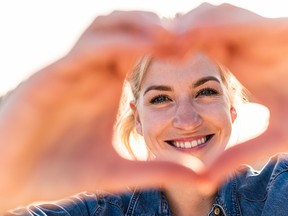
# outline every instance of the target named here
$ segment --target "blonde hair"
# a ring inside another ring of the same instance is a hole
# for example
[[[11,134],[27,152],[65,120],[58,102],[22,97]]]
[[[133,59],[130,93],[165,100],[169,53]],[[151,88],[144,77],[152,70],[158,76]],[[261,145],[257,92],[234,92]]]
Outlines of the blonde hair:
[[[124,83],[121,101],[118,116],[116,127],[116,132],[119,132],[120,140],[124,145],[128,152],[130,156],[136,159],[135,155],[131,147],[130,142],[130,138],[132,134],[136,140],[140,138],[138,134],[135,130],[135,124],[133,111],[130,107],[130,101],[134,101],[136,105],[138,100],[142,81],[144,75],[148,68],[150,64],[152,59],[148,56],[142,56],[136,64],[131,73],[128,74]]]
[[[132,100],[136,105],[139,98],[139,93],[141,89],[141,85],[143,78],[151,63],[153,59],[148,56],[144,56],[137,62],[132,72],[128,74],[124,83],[124,86],[118,116],[116,127],[116,131],[120,137],[120,141],[123,143],[129,154],[132,158],[137,159],[132,149],[130,144],[130,140],[131,136],[137,140],[139,140],[139,135],[135,129],[135,124],[133,112],[129,105]],[[228,89],[229,98],[233,107],[236,108],[240,104],[248,101],[246,91],[242,85],[230,71],[224,66],[219,63],[216,63],[219,72],[223,83]]]

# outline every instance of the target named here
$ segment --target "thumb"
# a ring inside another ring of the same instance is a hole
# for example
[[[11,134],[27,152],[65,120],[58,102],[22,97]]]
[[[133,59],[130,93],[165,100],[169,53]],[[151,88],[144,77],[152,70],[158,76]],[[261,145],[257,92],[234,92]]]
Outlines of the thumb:
[[[135,187],[140,188],[163,187],[167,186],[171,184],[179,183],[187,185],[191,184],[196,185],[194,184],[200,180],[198,172],[201,172],[204,168],[203,164],[196,158],[182,153],[176,154],[178,153],[173,152],[173,154],[166,152],[165,154],[157,155],[157,158],[151,161],[132,161],[124,159],[121,159],[121,161],[117,160],[117,164],[114,164],[109,172],[110,174],[101,180],[97,182],[97,186],[103,189],[111,190],[116,191],[123,191],[123,186]]]

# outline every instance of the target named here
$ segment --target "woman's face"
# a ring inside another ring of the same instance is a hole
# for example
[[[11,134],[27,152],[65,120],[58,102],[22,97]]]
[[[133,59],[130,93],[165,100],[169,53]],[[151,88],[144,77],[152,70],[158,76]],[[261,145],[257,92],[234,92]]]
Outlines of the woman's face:
[[[204,160],[212,154],[224,150],[228,142],[231,132],[232,123],[235,117],[232,111],[226,86],[222,82],[220,74],[213,62],[203,56],[197,56],[185,63],[178,64],[166,61],[154,60],[149,67],[143,79],[139,96],[139,100],[134,110],[137,132],[143,136],[150,153],[165,150],[174,150],[184,152]]]

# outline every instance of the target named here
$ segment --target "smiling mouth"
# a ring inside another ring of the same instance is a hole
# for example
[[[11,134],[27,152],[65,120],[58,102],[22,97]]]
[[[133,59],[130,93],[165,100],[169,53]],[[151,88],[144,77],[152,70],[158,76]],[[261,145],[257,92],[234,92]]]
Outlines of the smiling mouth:
[[[186,149],[190,149],[204,144],[208,142],[214,135],[215,134],[211,134],[206,136],[205,136],[201,138],[190,141],[187,140],[183,141],[179,141],[171,140],[165,142],[172,146],[178,148]]]

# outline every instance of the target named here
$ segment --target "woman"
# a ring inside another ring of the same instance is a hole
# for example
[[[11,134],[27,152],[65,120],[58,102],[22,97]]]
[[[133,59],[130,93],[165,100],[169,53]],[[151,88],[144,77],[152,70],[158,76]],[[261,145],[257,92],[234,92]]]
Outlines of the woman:
[[[180,46],[186,36],[193,33],[187,31],[182,35],[175,35],[163,28],[159,19],[150,13],[130,12],[123,13],[119,12],[106,17],[98,17],[80,39],[74,48],[65,57],[37,73],[19,87],[2,105],[0,126],[1,152],[2,175],[0,192],[4,196],[2,210],[37,200],[57,199],[85,190],[94,191],[98,189],[123,191],[124,186],[131,186],[123,195],[85,194],[53,204],[48,204],[29,208],[36,214],[69,214],[75,215],[120,214],[165,214],[211,215],[264,214],[271,215],[271,209],[279,215],[285,212],[285,194],[277,191],[280,185],[285,193],[286,171],[285,160],[269,164],[263,173],[255,179],[250,171],[245,169],[218,188],[231,170],[242,161],[250,161],[269,152],[287,151],[285,131],[276,123],[279,119],[276,111],[285,110],[285,106],[281,107],[271,99],[284,94],[278,84],[271,84],[271,91],[266,95],[260,85],[267,80],[256,73],[251,75],[259,78],[259,84],[250,89],[265,102],[269,102],[271,117],[272,128],[264,136],[266,143],[275,142],[274,146],[266,145],[256,153],[250,150],[258,146],[257,138],[251,146],[237,147],[224,151],[230,135],[232,122],[237,118],[237,112],[231,86],[227,79],[228,74],[204,55],[195,55],[178,64],[171,60],[182,58],[187,51],[187,46]],[[136,131],[143,136],[149,149],[150,156],[156,158],[148,162],[126,161],[118,156],[111,146],[113,130],[125,74],[137,58],[147,53],[153,56],[152,61],[142,69],[143,79],[139,80],[131,106],[133,111]],[[134,193],[132,188],[137,187],[156,187],[156,190],[142,190]],[[206,48],[216,59],[220,56],[210,47]],[[250,54],[245,45],[240,57]],[[159,157],[158,152],[169,151]],[[233,42],[240,47],[241,40]],[[211,45],[220,43],[211,40]],[[178,152],[189,153],[188,157]],[[261,57],[260,53],[253,54],[257,57]]]
[[[167,60],[147,60],[150,58],[143,58],[128,79],[134,96],[130,104],[133,114],[127,116],[119,122],[125,140],[129,140],[129,129],[134,130],[144,138],[150,160],[157,157],[157,153],[168,151],[184,152],[197,158],[205,163],[224,151],[230,138],[233,123],[237,117],[236,104],[243,98],[243,94],[237,94],[241,88],[231,73],[219,66],[201,53],[184,62],[179,63]],[[273,211],[265,210],[268,216],[278,211],[277,215],[284,215],[287,209],[281,205],[286,203],[285,197],[288,192],[288,165],[288,156],[282,156],[278,163],[272,162],[259,174],[249,167],[243,167],[223,184],[218,192],[208,193],[198,189],[197,184],[171,184],[160,189],[139,191],[134,188],[124,194],[116,195],[109,194],[103,195],[81,194],[76,197],[48,205],[31,206],[27,213],[44,214],[91,215],[123,215],[127,214],[136,215],[192,215],[226,215],[249,214],[258,215],[263,214],[264,209],[273,206]],[[279,185],[283,188],[279,194]],[[281,200],[274,203],[276,198]],[[273,194],[272,200],[268,197]]]
[[[127,128],[135,129],[144,139],[148,150],[148,158],[155,158],[158,153],[169,151],[177,151],[189,154],[199,159],[205,163],[220,153],[224,151],[230,138],[233,123],[237,117],[236,104],[245,99],[241,93],[241,86],[230,72],[219,66],[214,63],[203,54],[199,54],[184,62],[177,62],[144,58],[140,62],[136,69],[128,78],[133,94],[133,99],[130,103],[132,112],[119,122],[124,141],[129,149],[129,132]],[[162,188],[163,194],[167,197],[169,205],[174,215],[187,215],[191,214],[200,215],[206,215],[210,211],[215,199],[215,193],[211,195],[200,191],[196,184],[192,185],[180,185],[176,184]],[[165,215],[164,212],[157,212]]]

